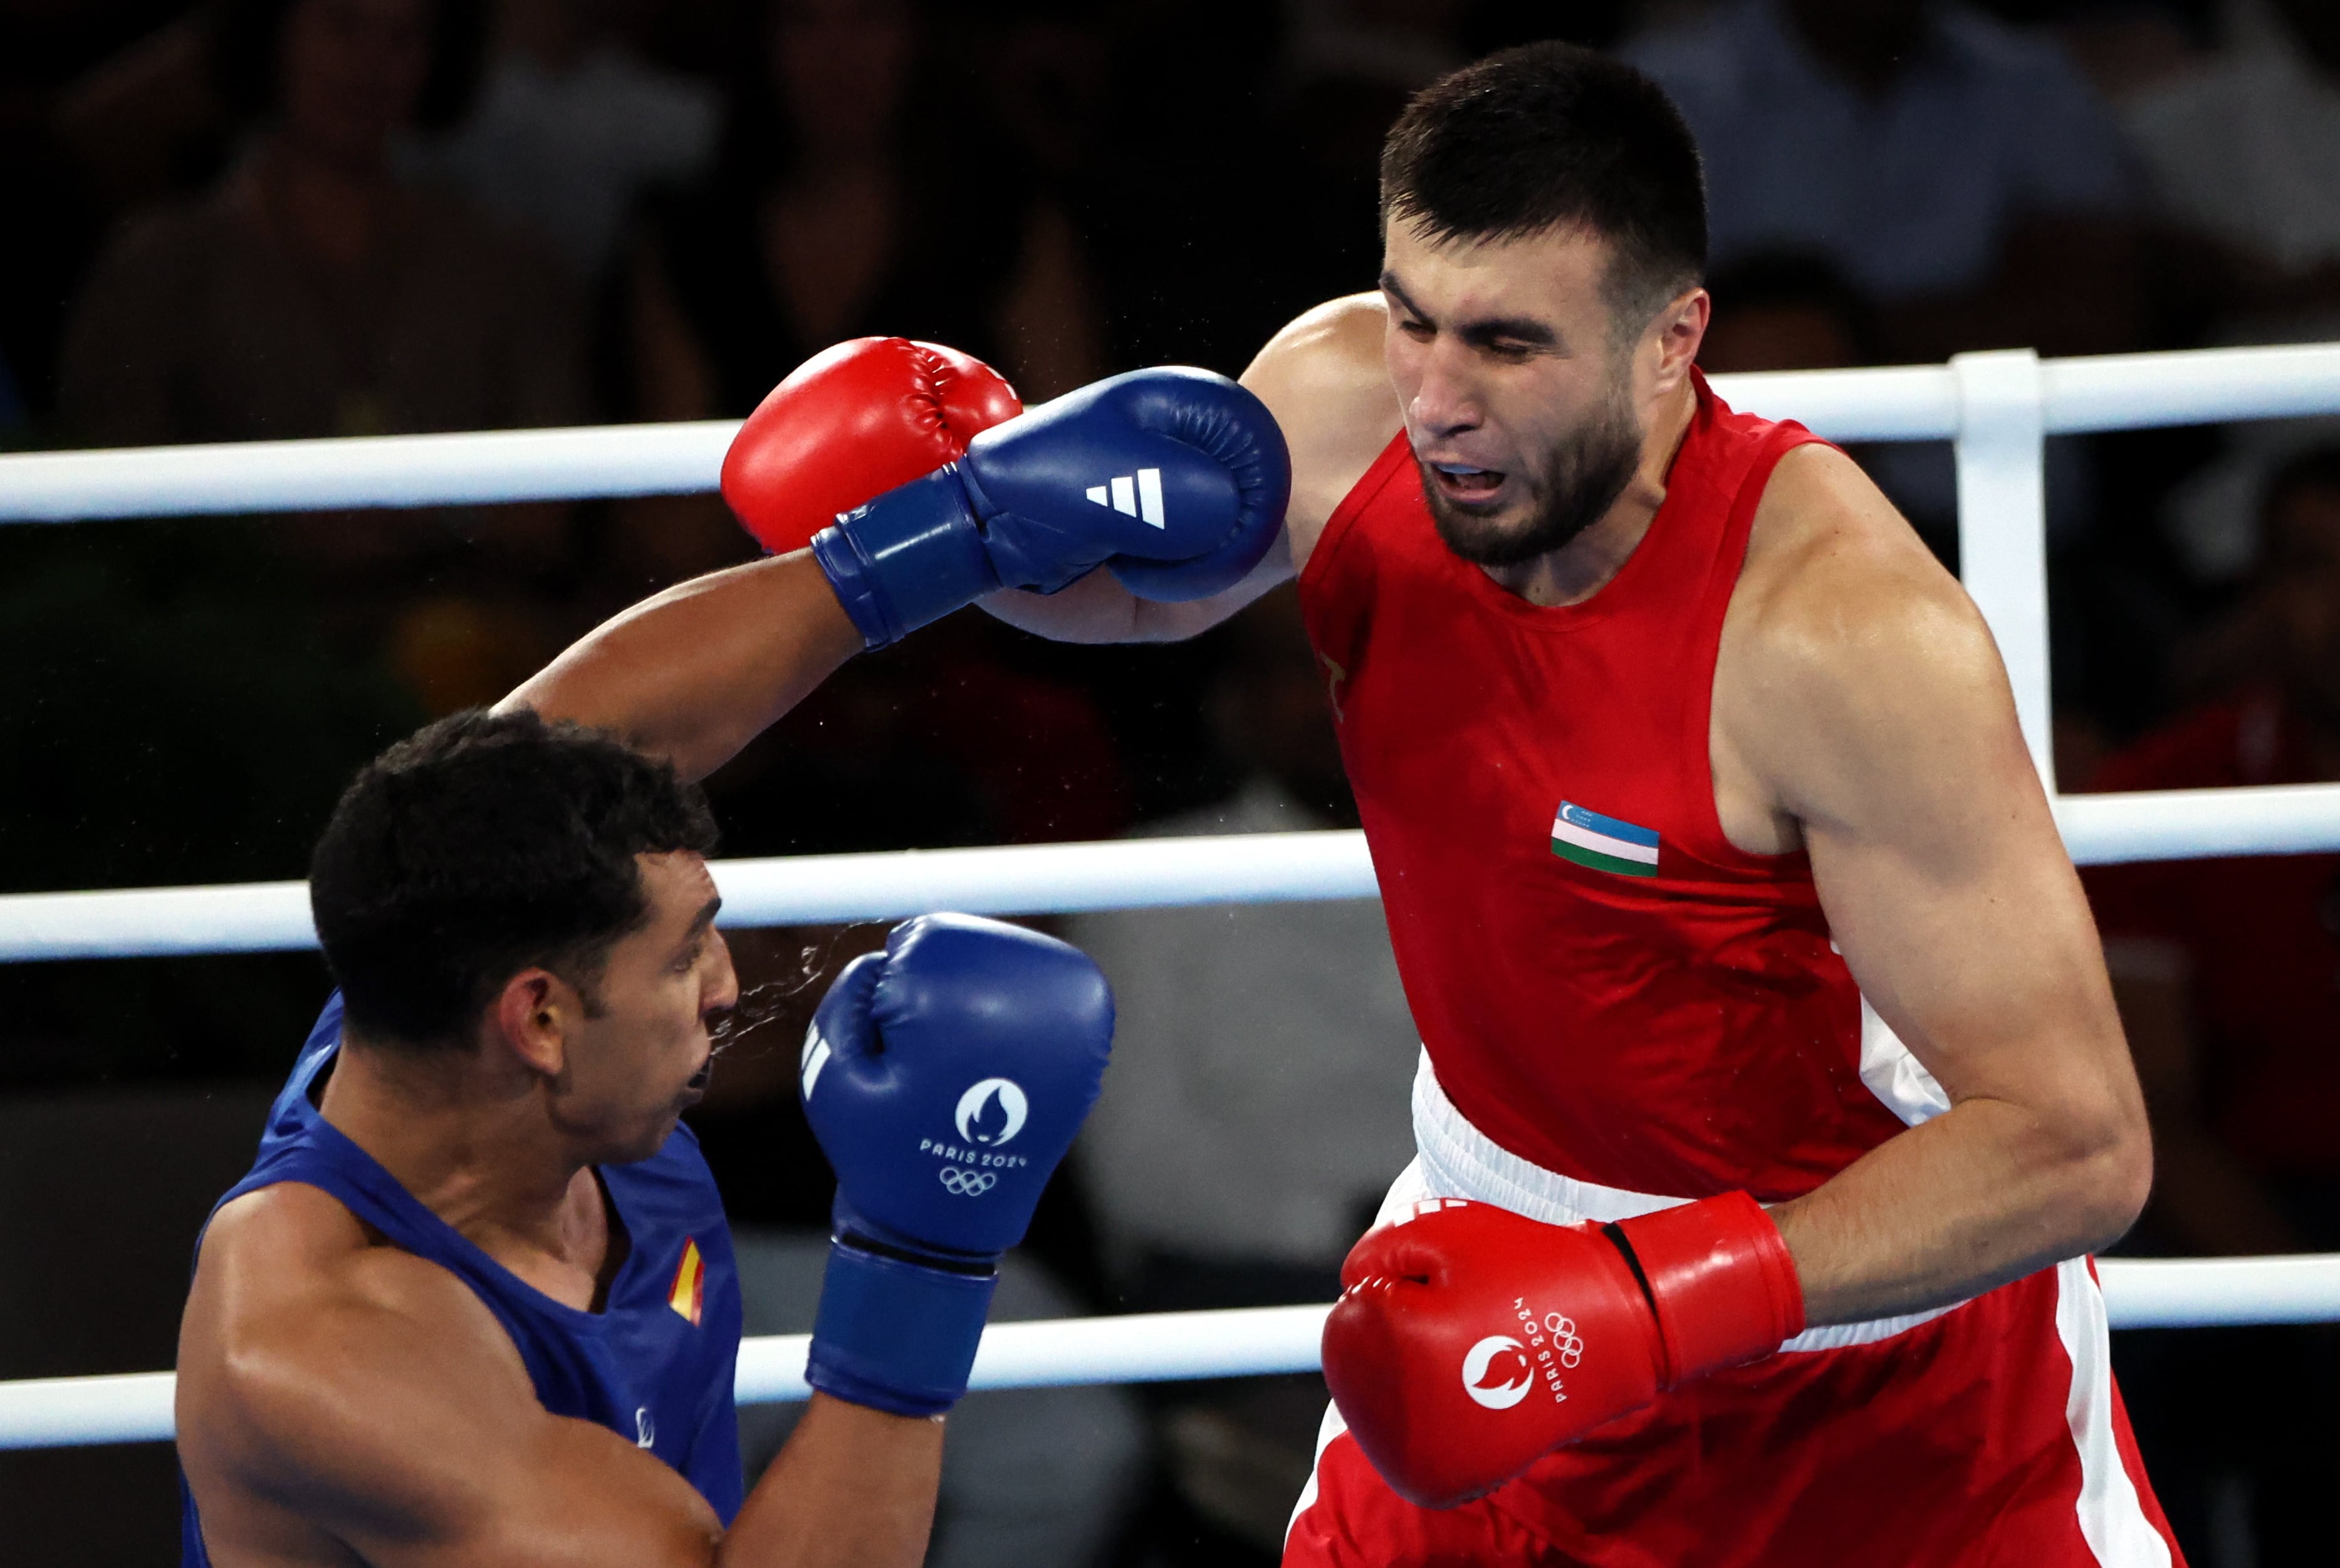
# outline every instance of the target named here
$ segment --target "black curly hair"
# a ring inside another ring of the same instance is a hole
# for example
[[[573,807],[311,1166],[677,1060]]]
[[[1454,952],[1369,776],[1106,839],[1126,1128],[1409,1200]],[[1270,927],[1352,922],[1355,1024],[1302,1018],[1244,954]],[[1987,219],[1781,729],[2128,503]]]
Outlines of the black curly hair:
[[[362,770],[342,796],[312,856],[310,888],[312,916],[350,1022],[365,1039],[416,1048],[468,1047],[477,1017],[507,979],[523,968],[544,967],[578,987],[590,1006],[610,948],[649,914],[636,855],[713,849],[718,833],[701,791],[609,733],[545,719],[527,710],[496,715],[475,709],[438,720],[392,747]]]

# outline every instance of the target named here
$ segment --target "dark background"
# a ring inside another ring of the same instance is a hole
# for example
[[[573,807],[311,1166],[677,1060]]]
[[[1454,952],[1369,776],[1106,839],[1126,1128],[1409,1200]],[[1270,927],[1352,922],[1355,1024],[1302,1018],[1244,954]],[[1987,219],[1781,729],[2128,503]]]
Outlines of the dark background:
[[[20,449],[743,414],[805,352],[863,331],[941,337],[1000,362],[1031,400],[1132,365],[1183,361],[1233,373],[1299,310],[1373,282],[1376,144],[1412,87],[1494,46],[1550,35],[1609,48],[1719,25],[1728,5],[1373,0],[782,5],[808,81],[774,68],[773,17],[739,0],[422,5],[430,67],[372,144],[359,109],[305,126],[289,73],[348,68],[292,60],[269,6],[146,0],[0,0],[0,445]],[[493,699],[611,610],[667,582],[752,554],[713,497],[390,515],[0,527],[0,891],[291,878],[349,772],[425,717]],[[2340,335],[2340,242],[2328,252],[2204,221],[2151,172],[2154,115],[2186,84],[2271,49],[2340,100],[2340,43],[2272,5],[2006,0],[1959,15],[2053,56],[2117,145],[2119,178],[2091,195],[2015,200],[1978,267],[1931,291],[1866,284],[1852,233],[1718,255],[1713,370],[1908,362],[1988,346],[2088,352]],[[314,958],[270,955],[0,967],[0,1378],[167,1366],[187,1257],[208,1201],[243,1168],[261,1110],[328,988]],[[1225,796],[1238,777],[1203,710],[1224,639],[1175,648],[1062,650],[967,613],[847,670],[712,783],[732,854],[776,854],[1105,838]],[[2277,691],[2303,739],[2286,778],[2340,778],[2339,726],[2268,630],[2268,476],[2329,431],[2276,437],[2206,428],[2057,442],[2051,487],[2057,749],[2065,788],[2085,788],[2108,756],[2243,693]],[[2196,1370],[2221,1342],[2250,1365],[2330,1367],[2329,1338],[2124,1336],[2149,1459],[2197,1563],[2290,1562],[2281,1509],[2334,1480],[2325,1454],[2202,1444],[2202,1424],[2247,1425]],[[736,1211],[764,1224],[819,1224],[828,1179],[783,1088],[789,1041],[826,974],[879,934],[864,928],[741,934],[742,968],[769,1023],[703,1127]],[[154,1446],[0,1456],[0,1555],[14,1563],[162,1563],[175,1554],[169,1454]],[[574,143],[588,198],[530,205],[560,160],[494,142],[482,82],[621,60],[650,105],[610,95]],[[2288,1206],[2297,1245],[2331,1235],[2335,1177],[2255,1153],[2248,1121],[2220,1117],[2221,1034],[2205,1023],[2176,1087],[2157,1087],[2157,1123],[2196,1128]],[[1873,13],[1929,8],[1795,0],[1815,60],[1882,103],[1939,65],[1924,33],[1870,38]],[[1078,1190],[1059,1182],[1031,1248],[1089,1306],[1117,1307]],[[1165,1483],[1139,1504],[1116,1561],[1244,1560]],[[1938,551],[1953,551],[1946,492],[1925,457],[1861,454]],[[1905,194],[1919,199],[1988,138],[1952,117]],[[2331,1014],[2305,1005],[2277,1023],[2332,1057]],[[2138,1246],[2245,1251],[2168,1222]],[[2309,481],[2302,538],[2340,501],[2340,477]]]

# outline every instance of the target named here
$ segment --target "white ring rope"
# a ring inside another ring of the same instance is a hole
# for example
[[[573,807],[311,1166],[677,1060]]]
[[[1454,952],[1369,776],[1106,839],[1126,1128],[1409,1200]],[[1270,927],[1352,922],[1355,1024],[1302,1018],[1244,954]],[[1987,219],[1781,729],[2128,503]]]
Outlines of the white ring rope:
[[[61,521],[146,516],[471,504],[696,492],[712,490],[739,421],[422,435],[245,442],[18,455],[0,458],[0,521]]]
[[[0,459],[0,521],[57,521],[144,516],[486,503],[710,491],[737,421],[533,431],[236,443],[17,455]],[[2340,343],[2054,359],[2040,362],[2045,432],[2052,434],[2340,412]],[[1720,375],[1714,385],[1734,405],[1802,422],[1839,442],[1950,439],[1961,434],[1961,392],[1950,365]]]
[[[1717,377],[1718,391],[1738,406],[1800,421],[1837,441],[1958,440],[1962,541],[1969,559],[1997,551],[2007,581],[1975,595],[2001,640],[2028,736],[2045,744],[2045,595],[2011,592],[2045,569],[2035,524],[2037,496],[2042,434],[2340,412],[2340,343],[2039,361],[2027,352],[1964,356],[1948,365]],[[712,491],[735,423],[710,422],[36,454],[0,458],[0,522],[578,499]],[[1315,833],[732,861],[717,866],[730,926],[887,919],[942,907],[996,915],[1374,895],[1373,869],[1359,833]],[[987,1332],[973,1378],[977,1389],[1236,1375],[1314,1369],[1324,1306],[999,1325]],[[284,949],[314,946],[302,884],[286,883],[0,897],[0,960]],[[2079,863],[2340,849],[2340,785],[2056,798],[2057,822]],[[2174,1326],[2340,1320],[2340,1255],[2312,1257],[2100,1264],[2114,1326]],[[0,1448],[154,1440],[170,1436],[174,1377],[168,1373],[0,1383]],[[743,1403],[802,1397],[805,1335],[743,1344],[738,1386]]]
[[[1195,1379],[1315,1371],[1326,1305],[1305,1305],[997,1324],[987,1328],[969,1384],[978,1390]],[[2116,1328],[2206,1326],[2340,1320],[2340,1255],[2192,1260],[2107,1259],[2098,1263],[2111,1325]],[[0,1381],[0,1450],[162,1440],[173,1436],[173,1373]],[[803,1378],[808,1335],[747,1338],[741,1345],[734,1390],[742,1404],[799,1400],[809,1393]]]
[[[726,902],[720,924],[741,928],[892,919],[942,908],[988,915],[1027,915],[1108,909],[1377,897],[1377,888],[1362,832],[1321,831],[718,861],[712,868]],[[0,961],[303,949],[316,946],[303,882],[0,896]],[[2054,807],[2068,849],[2077,863],[2340,849],[2340,784],[2059,797]]]

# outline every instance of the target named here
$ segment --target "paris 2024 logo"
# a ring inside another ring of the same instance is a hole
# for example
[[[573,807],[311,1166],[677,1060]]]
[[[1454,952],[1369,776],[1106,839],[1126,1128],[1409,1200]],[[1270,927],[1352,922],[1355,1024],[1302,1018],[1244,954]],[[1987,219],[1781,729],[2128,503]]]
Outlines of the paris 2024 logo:
[[[1490,1335],[1474,1343],[1465,1354],[1461,1370],[1463,1390],[1474,1403],[1489,1410],[1506,1410],[1522,1404],[1540,1378],[1547,1384],[1555,1404],[1566,1400],[1561,1372],[1581,1364],[1584,1345],[1572,1318],[1559,1313],[1544,1314],[1541,1321],[1521,1303],[1517,1305],[1527,1343],[1507,1335]]]

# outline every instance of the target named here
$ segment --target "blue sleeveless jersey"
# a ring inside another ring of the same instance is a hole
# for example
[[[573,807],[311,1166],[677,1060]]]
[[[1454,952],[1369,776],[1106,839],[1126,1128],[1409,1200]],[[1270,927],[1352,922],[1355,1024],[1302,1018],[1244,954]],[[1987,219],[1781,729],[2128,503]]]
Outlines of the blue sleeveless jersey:
[[[610,1288],[604,1311],[588,1314],[558,1303],[518,1278],[437,1216],[315,1110],[311,1088],[339,1045],[342,1008],[338,992],[327,1005],[273,1107],[254,1166],[219,1203],[280,1182],[300,1182],[328,1192],[392,1245],[448,1268],[476,1294],[508,1331],[548,1412],[598,1423],[650,1452],[690,1481],[729,1525],[744,1500],[733,1388],[742,1317],[731,1244],[717,1188],[690,1129],[679,1126],[657,1155],[636,1165],[601,1167],[600,1175],[630,1241],[630,1252]],[[210,1568],[194,1504],[182,1480],[183,1568]]]

